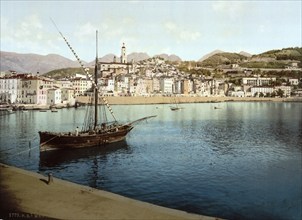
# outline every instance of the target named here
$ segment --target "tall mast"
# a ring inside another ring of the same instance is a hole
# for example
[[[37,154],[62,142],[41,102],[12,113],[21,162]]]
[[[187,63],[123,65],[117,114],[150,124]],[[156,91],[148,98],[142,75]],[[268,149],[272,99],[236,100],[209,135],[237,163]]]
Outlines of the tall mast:
[[[98,89],[97,85],[98,81],[97,79],[98,67],[98,31],[96,31],[96,52],[95,69],[95,85],[94,90],[95,96],[94,100],[95,98],[95,114],[94,129],[96,129],[98,121]]]

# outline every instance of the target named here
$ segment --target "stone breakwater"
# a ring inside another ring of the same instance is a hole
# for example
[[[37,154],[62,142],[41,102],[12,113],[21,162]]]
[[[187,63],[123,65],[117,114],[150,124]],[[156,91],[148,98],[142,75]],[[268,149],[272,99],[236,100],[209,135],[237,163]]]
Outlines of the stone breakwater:
[[[141,105],[148,104],[175,104],[175,102],[180,103],[199,103],[232,102],[232,101],[237,102],[302,102],[302,97],[288,98],[269,98],[247,97],[192,97],[187,96],[175,97],[153,96],[151,97],[135,96],[124,97],[110,96],[106,98],[111,105],[119,104],[120,105],[136,105],[143,104]],[[89,97],[85,96],[77,96],[77,102],[84,103],[89,103]]]

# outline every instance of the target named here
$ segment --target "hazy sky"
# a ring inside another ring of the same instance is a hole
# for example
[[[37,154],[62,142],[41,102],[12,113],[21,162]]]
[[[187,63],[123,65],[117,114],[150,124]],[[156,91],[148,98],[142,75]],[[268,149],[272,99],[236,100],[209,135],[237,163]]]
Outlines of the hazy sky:
[[[120,47],[124,41],[127,48],[127,53],[136,52],[145,52],[151,56],[163,53],[179,55],[183,60],[198,60],[204,55],[216,49],[231,52],[245,51],[254,54],[264,52],[268,50],[289,47],[301,46],[301,9],[302,5],[301,0],[277,1],[270,0],[266,1],[161,1],[74,1],[68,0],[64,1],[27,1],[1,0],[1,51],[8,51],[22,53],[35,53],[44,55],[52,53],[58,54],[74,60],[73,56],[58,33],[50,18],[54,20],[61,31],[70,42],[81,59],[91,62],[95,57],[95,31],[99,30],[99,57],[112,53],[120,56]]]

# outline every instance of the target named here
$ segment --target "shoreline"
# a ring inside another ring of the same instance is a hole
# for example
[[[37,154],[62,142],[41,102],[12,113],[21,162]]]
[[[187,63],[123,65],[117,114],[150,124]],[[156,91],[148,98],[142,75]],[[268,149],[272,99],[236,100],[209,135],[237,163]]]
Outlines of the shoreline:
[[[138,105],[161,104],[175,104],[175,102],[180,104],[191,103],[205,103],[228,102],[302,102],[302,97],[280,98],[270,98],[262,97],[264,98],[252,97],[214,97],[186,96],[174,97],[154,96],[150,97],[138,96],[131,96],[123,97],[113,96],[105,97],[110,105]],[[89,97],[85,96],[77,96],[77,102],[84,104],[89,104]]]
[[[223,97],[218,96],[216,97],[187,96],[181,96],[177,97],[173,96],[169,97],[165,96],[106,96],[105,98],[110,105],[141,105],[164,104],[169,104],[173,105],[178,104],[201,103],[209,103],[232,102],[297,102],[302,103],[302,97],[279,98],[261,97],[231,97],[227,96]],[[77,106],[70,106],[63,104],[59,104],[54,106],[37,104],[16,104],[8,105],[8,104],[0,106],[0,112],[11,111],[25,111],[30,110],[37,111],[43,111],[52,110],[52,106],[55,109],[70,108],[74,108],[80,105],[85,105],[89,104],[89,96],[78,96],[76,99]],[[100,98],[99,103],[103,102]]]
[[[96,219],[117,220],[121,219],[130,220],[147,220],[151,219],[166,220],[179,220],[183,219],[200,220],[211,220],[220,219],[196,214],[192,214],[187,212],[159,206],[129,198],[105,191],[77,184],[53,177],[53,182],[48,184],[48,178],[40,174],[0,163],[0,193],[1,197],[0,210],[0,218],[27,218],[32,219],[36,218],[57,219]]]

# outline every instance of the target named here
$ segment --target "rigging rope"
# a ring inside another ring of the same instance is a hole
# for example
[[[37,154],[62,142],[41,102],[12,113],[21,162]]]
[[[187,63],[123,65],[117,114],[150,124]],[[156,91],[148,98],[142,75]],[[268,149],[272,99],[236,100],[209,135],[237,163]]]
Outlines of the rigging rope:
[[[80,64],[83,71],[92,83],[94,87],[98,89],[97,85],[92,78],[89,73],[88,69],[83,67],[85,66],[84,65],[74,50],[65,37],[59,29],[52,18],[50,18],[52,22],[61,36],[64,40],[69,48],[72,52],[73,54],[76,58],[79,63]],[[105,97],[103,95],[99,94],[106,105],[108,109],[113,117],[115,121],[117,121],[115,117],[112,109]]]

